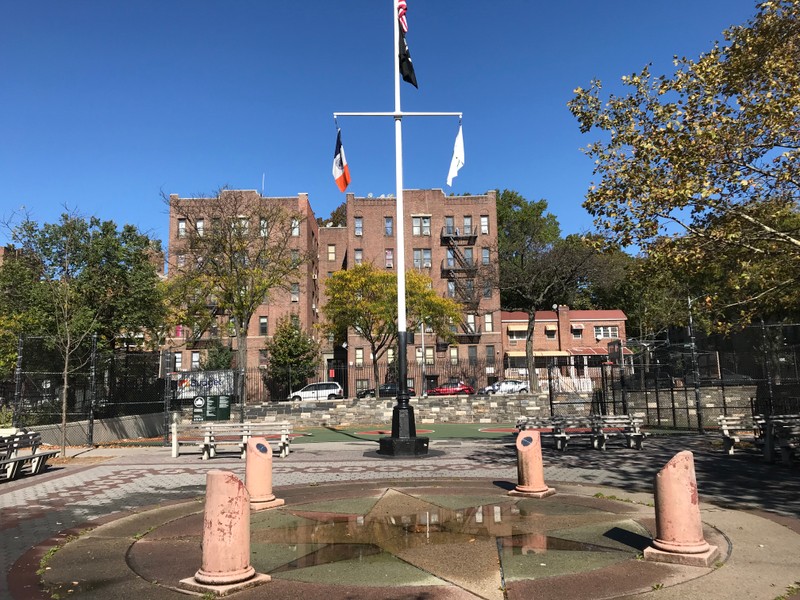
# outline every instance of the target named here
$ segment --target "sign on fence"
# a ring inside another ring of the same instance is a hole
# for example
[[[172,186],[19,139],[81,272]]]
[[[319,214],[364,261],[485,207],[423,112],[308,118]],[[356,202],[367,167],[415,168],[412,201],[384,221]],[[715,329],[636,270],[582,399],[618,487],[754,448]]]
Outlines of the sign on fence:
[[[222,371],[205,371],[185,373],[172,373],[173,378],[177,380],[176,398],[181,399],[192,399],[198,396],[230,396],[235,394],[234,373],[232,369]]]

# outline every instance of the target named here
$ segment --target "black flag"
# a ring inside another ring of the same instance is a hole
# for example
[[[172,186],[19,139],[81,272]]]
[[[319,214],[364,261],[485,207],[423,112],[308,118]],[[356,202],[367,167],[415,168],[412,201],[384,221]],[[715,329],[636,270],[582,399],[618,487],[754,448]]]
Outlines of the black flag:
[[[403,80],[411,84],[416,88],[418,88],[417,82],[414,69],[407,44],[405,39],[405,35],[401,27],[399,33],[399,69]]]

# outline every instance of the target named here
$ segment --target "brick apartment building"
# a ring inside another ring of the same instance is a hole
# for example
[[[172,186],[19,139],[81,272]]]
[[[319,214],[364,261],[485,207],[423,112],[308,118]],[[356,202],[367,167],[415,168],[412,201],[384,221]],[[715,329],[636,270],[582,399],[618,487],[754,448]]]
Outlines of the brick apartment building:
[[[549,311],[537,311],[534,316],[533,341],[534,366],[540,379],[546,382],[548,377],[566,378],[575,382],[599,378],[601,365],[608,362],[610,350],[613,355],[615,344],[628,355],[629,351],[619,345],[626,340],[625,326],[627,318],[622,310],[571,310],[568,306],[560,305]],[[528,323],[528,313],[502,311],[503,350],[503,359],[506,378],[527,378],[527,370],[525,349]]]
[[[430,276],[437,293],[456,299],[464,308],[462,322],[453,324],[454,344],[438,339],[431,330],[409,332],[409,386],[420,392],[454,379],[463,379],[477,388],[499,379],[525,376],[525,333],[528,321],[525,313],[501,313],[499,292],[487,283],[496,264],[497,226],[495,191],[484,195],[446,196],[441,189],[404,191],[404,223],[396,223],[396,198],[346,196],[347,226],[318,226],[306,193],[293,197],[262,197],[258,192],[226,190],[220,194],[240,194],[246,203],[278,204],[302,216],[290,236],[290,249],[310,258],[300,266],[289,291],[276,290],[255,313],[249,326],[247,367],[268,369],[269,360],[264,347],[279,319],[293,316],[305,330],[321,342],[322,364],[319,380],[337,379],[349,396],[375,386],[368,343],[350,330],[346,340],[333,340],[321,331],[321,309],[325,302],[325,280],[335,272],[367,261],[386,271],[396,269],[398,225],[404,227],[406,270],[415,269]],[[538,367],[546,369],[555,357],[565,376],[588,377],[589,370],[607,360],[609,340],[625,339],[625,315],[620,311],[574,311],[563,305],[556,310],[536,312],[534,356]],[[225,315],[219,315],[219,325],[206,331],[195,331],[179,325],[165,346],[174,353],[174,371],[197,370],[207,347],[215,339],[235,347],[235,339],[226,336]],[[211,207],[215,198],[182,198],[170,195],[169,270],[179,269],[186,253],[187,228],[197,228],[199,223],[187,223],[181,208],[191,204],[202,221],[204,207]],[[395,356],[390,350],[379,366],[383,378]]]

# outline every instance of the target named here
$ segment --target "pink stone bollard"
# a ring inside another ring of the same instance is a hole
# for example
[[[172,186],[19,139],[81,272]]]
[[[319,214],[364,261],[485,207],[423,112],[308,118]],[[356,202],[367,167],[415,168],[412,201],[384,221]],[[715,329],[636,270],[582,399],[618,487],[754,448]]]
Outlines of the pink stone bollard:
[[[246,459],[245,480],[247,489],[250,495],[250,510],[257,511],[272,508],[284,505],[284,500],[276,498],[273,492],[272,483],[272,451],[265,437],[253,437],[248,440],[246,448]]]
[[[698,566],[709,566],[718,553],[718,548],[707,543],[704,537],[700,513],[698,493],[692,451],[682,451],[673,457],[655,477],[655,486],[656,536],[651,546],[644,550],[644,557],[648,560]]]
[[[181,580],[180,587],[201,592],[210,591],[218,596],[271,580],[268,575],[257,574],[250,564],[250,518],[249,495],[242,481],[231,472],[213,469],[207,472],[206,497],[204,513],[201,566],[193,578]]]
[[[518,478],[519,482],[515,489],[509,492],[509,495],[538,498],[543,498],[555,494],[555,489],[548,487],[544,480],[543,463],[542,458],[540,432],[533,430],[523,430],[518,435],[516,442],[518,465]]]

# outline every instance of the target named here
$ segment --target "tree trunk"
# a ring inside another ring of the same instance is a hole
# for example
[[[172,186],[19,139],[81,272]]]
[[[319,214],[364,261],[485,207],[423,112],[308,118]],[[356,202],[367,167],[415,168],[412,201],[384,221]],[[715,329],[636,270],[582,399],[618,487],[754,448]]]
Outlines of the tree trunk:
[[[535,312],[528,315],[528,322],[526,336],[526,363],[528,370],[528,379],[531,393],[535,393],[539,391],[538,375],[535,366],[535,360],[533,348],[534,336],[534,324]]]
[[[69,353],[67,353],[64,360],[64,365],[62,373],[62,382],[61,423],[61,457],[66,457],[67,422],[68,387],[69,365]]]
[[[246,399],[247,357],[247,332],[246,327],[243,332],[239,327],[237,330],[237,368],[240,374],[237,393],[239,397],[242,408],[246,405]]]
[[[375,359],[376,353],[376,348],[371,344],[371,351],[374,381],[375,381],[375,394],[376,398],[379,397],[379,389],[380,387],[378,361]],[[398,384],[398,391],[399,389],[399,382]]]

